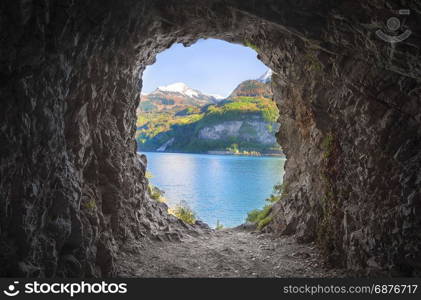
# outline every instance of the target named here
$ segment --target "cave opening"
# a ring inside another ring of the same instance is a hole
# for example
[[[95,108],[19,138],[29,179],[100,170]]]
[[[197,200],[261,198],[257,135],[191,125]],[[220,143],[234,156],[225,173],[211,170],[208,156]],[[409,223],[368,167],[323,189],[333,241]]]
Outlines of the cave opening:
[[[233,227],[252,221],[262,229],[268,223],[270,207],[281,198],[285,158],[277,139],[279,111],[273,99],[271,84],[272,71],[259,61],[253,45],[249,42],[245,46],[214,39],[201,39],[185,48],[182,44],[176,44],[158,54],[154,64],[145,69],[142,75],[142,87],[139,105],[137,109],[136,138],[138,153],[147,155],[148,196],[154,200],[167,203],[169,212],[187,222],[202,221],[214,228]]]

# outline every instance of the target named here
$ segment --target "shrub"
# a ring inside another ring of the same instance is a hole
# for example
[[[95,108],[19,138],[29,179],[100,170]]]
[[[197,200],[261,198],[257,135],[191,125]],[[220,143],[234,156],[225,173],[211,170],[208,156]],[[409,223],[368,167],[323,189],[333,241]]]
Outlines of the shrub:
[[[246,220],[249,222],[255,223],[259,223],[262,220],[268,216],[271,210],[271,205],[266,205],[262,208],[264,209],[255,209],[249,212]]]
[[[92,210],[94,210],[96,207],[96,203],[94,199],[92,199],[88,201],[85,205],[86,208]]]
[[[218,219],[217,221],[215,229],[218,230],[220,230],[224,228],[224,227],[220,222]]]
[[[174,208],[169,210],[169,212],[178,218],[185,222],[190,224],[194,224],[196,221],[196,216],[193,210],[189,208],[189,207],[185,205],[180,204]]]
[[[145,174],[145,176],[148,180],[149,179],[153,178],[153,175],[148,169]]]
[[[165,192],[157,187],[149,183],[148,188],[148,192],[150,197],[155,200],[159,202],[166,202],[166,200],[164,196]]]
[[[324,150],[324,154],[323,155],[325,159],[329,158],[333,151],[334,143],[334,136],[331,134],[329,134],[325,136],[321,144],[322,149]]]
[[[231,146],[226,148],[226,150],[230,152],[235,154],[239,153],[239,151],[238,144],[231,144]]]
[[[147,192],[151,198],[159,202],[166,202],[166,200],[164,196],[165,192],[152,184],[149,182],[148,183]],[[149,180],[152,178],[153,178],[153,174],[149,171],[147,170],[145,174],[145,177]]]
[[[255,223],[259,218],[259,214],[260,216],[261,210],[259,209],[255,209],[249,212],[248,213],[246,220],[248,222],[250,222]]]
[[[272,220],[272,216],[267,216],[261,220],[257,223],[257,229],[260,230],[270,223]]]
[[[285,189],[284,184],[278,184],[273,187],[273,192],[270,196],[270,197],[266,199],[266,203],[267,202],[272,204],[280,200],[284,190]]]
[[[267,205],[266,205],[261,209],[255,209],[249,212],[246,221],[251,222],[257,224],[257,229],[260,230],[270,223],[272,220],[272,216],[270,216],[271,209],[273,204],[281,199],[282,195],[283,192],[285,188],[283,184],[278,184],[273,187],[273,192],[270,196],[270,197],[266,199]]]
[[[250,48],[257,52],[259,52],[259,48],[255,45],[249,41],[247,40],[245,40],[244,43],[245,46]]]

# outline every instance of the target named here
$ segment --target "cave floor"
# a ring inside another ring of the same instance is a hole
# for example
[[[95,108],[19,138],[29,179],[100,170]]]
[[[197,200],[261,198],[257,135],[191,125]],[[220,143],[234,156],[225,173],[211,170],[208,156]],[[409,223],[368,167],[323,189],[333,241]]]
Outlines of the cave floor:
[[[235,228],[219,230],[196,236],[184,236],[180,242],[157,241],[139,241],[137,245],[131,245],[131,251],[122,251],[117,263],[120,271],[118,276],[125,277],[342,277],[347,275],[345,270],[328,268],[324,266],[320,254],[314,244],[299,244],[290,237],[275,238],[268,234],[263,234]]]

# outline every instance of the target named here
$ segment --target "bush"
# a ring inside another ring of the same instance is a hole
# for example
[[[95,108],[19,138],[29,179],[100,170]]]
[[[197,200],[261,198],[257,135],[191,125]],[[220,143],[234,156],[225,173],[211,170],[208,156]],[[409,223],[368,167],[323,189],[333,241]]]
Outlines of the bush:
[[[270,216],[268,216],[264,218],[257,223],[257,229],[260,230],[270,223],[272,221],[272,217]]]
[[[231,144],[231,146],[226,148],[226,150],[230,152],[235,154],[239,153],[239,151],[238,144]]]
[[[280,200],[285,189],[284,184],[278,184],[273,187],[273,192],[270,196],[270,197],[265,200],[267,202],[272,204]]]
[[[215,229],[218,230],[220,230],[224,228],[223,223],[222,225],[218,219],[217,221]]]
[[[273,187],[273,194],[271,194],[269,198],[266,199],[267,205],[266,205],[261,209],[255,209],[249,212],[246,221],[251,222],[257,224],[257,229],[261,230],[263,228],[267,225],[272,221],[272,216],[269,215],[271,211],[272,207],[273,204],[281,199],[283,191],[284,191],[285,187],[283,184],[278,184]]]
[[[331,155],[333,153],[334,143],[334,136],[331,134],[329,134],[325,136],[321,144],[321,146],[324,151],[323,155],[324,159],[328,159]]]
[[[259,52],[259,51],[258,47],[249,41],[247,40],[245,40],[244,43],[245,46],[250,48],[257,52]]]
[[[248,222],[256,223],[259,218],[259,214],[260,216],[261,210],[259,209],[255,209],[251,211],[249,211],[246,220]]]
[[[153,184],[149,184],[148,187],[148,192],[150,197],[155,200],[159,202],[166,202],[166,200],[164,196],[163,196],[165,192],[161,190],[157,187],[152,185]]]
[[[255,209],[249,212],[247,217],[246,221],[254,223],[258,223],[262,220],[266,218],[269,214],[271,210],[272,206],[270,205],[265,205],[263,209]]]
[[[193,210],[189,208],[189,207],[185,205],[180,204],[174,208],[168,211],[179,219],[185,222],[190,224],[194,224],[196,221],[196,216]]]
[[[94,199],[92,199],[88,201],[85,205],[85,207],[91,210],[94,210],[96,207],[96,203]]]
[[[149,181],[148,183],[147,192],[151,198],[159,202],[166,202],[166,200],[164,196],[165,192],[152,184]],[[145,177],[149,180],[153,177],[152,173],[150,171],[146,171]]]

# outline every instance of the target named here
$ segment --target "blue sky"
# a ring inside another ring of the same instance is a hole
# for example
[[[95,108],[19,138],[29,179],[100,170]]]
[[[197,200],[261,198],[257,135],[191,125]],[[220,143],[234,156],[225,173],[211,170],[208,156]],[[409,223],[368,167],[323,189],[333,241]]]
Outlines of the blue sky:
[[[143,75],[143,84],[142,93],[149,93],[156,89],[157,87],[177,82],[183,82],[193,89],[196,89],[208,94],[217,94],[223,96],[228,96],[235,87],[241,82],[248,79],[255,79],[266,72],[268,68],[262,62],[257,59],[257,53],[253,50],[247,47],[214,39],[201,39],[196,43],[189,47],[185,47],[181,44],[176,44],[158,55],[155,64],[147,67]]]

